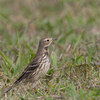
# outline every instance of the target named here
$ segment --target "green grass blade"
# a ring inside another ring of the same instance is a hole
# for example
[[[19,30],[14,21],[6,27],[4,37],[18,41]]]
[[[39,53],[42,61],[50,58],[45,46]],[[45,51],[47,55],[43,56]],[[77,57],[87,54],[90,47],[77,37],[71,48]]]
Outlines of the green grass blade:
[[[11,68],[12,64],[12,62],[8,57],[7,59],[7,55],[6,57],[2,51],[0,51],[0,54],[8,64]]]

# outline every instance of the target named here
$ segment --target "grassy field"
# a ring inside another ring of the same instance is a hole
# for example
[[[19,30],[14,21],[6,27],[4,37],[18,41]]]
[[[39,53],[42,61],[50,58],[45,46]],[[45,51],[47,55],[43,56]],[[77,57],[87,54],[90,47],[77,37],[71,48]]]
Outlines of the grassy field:
[[[41,83],[37,87],[37,93],[35,93],[31,85],[33,84],[27,84],[23,85],[23,84],[15,88],[2,98],[0,100],[100,100],[100,25],[100,0],[42,0],[0,0],[0,94],[2,94],[5,88],[11,86],[31,60],[34,56],[36,52],[39,40],[44,37],[53,37],[58,39],[50,48],[50,53],[51,67],[48,73],[45,77],[41,79]]]

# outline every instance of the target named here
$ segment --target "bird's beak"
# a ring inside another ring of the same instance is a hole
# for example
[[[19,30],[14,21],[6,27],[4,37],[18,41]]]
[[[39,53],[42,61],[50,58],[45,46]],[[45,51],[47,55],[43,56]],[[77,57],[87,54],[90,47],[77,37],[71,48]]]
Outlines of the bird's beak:
[[[56,38],[51,39],[54,41],[58,39]]]

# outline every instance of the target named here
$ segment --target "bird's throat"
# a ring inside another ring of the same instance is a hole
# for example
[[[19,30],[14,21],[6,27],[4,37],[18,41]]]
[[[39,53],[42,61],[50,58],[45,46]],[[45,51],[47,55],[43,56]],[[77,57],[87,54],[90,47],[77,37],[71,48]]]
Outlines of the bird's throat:
[[[49,53],[49,48],[47,47],[43,48],[46,50],[44,50],[46,55],[50,54]]]
[[[40,55],[44,54],[48,55],[49,53],[49,48],[47,47],[43,47],[45,48],[39,48],[36,54],[36,55]]]

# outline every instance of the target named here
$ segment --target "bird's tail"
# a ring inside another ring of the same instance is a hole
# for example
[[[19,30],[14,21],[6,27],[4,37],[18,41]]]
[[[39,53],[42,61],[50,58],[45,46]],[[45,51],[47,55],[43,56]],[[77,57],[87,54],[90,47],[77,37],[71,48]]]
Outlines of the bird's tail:
[[[4,94],[9,92],[13,87],[13,85],[11,86],[4,91]]]
[[[13,85],[11,86],[4,91],[2,95],[1,93],[0,99],[1,98],[7,93],[15,86]]]

